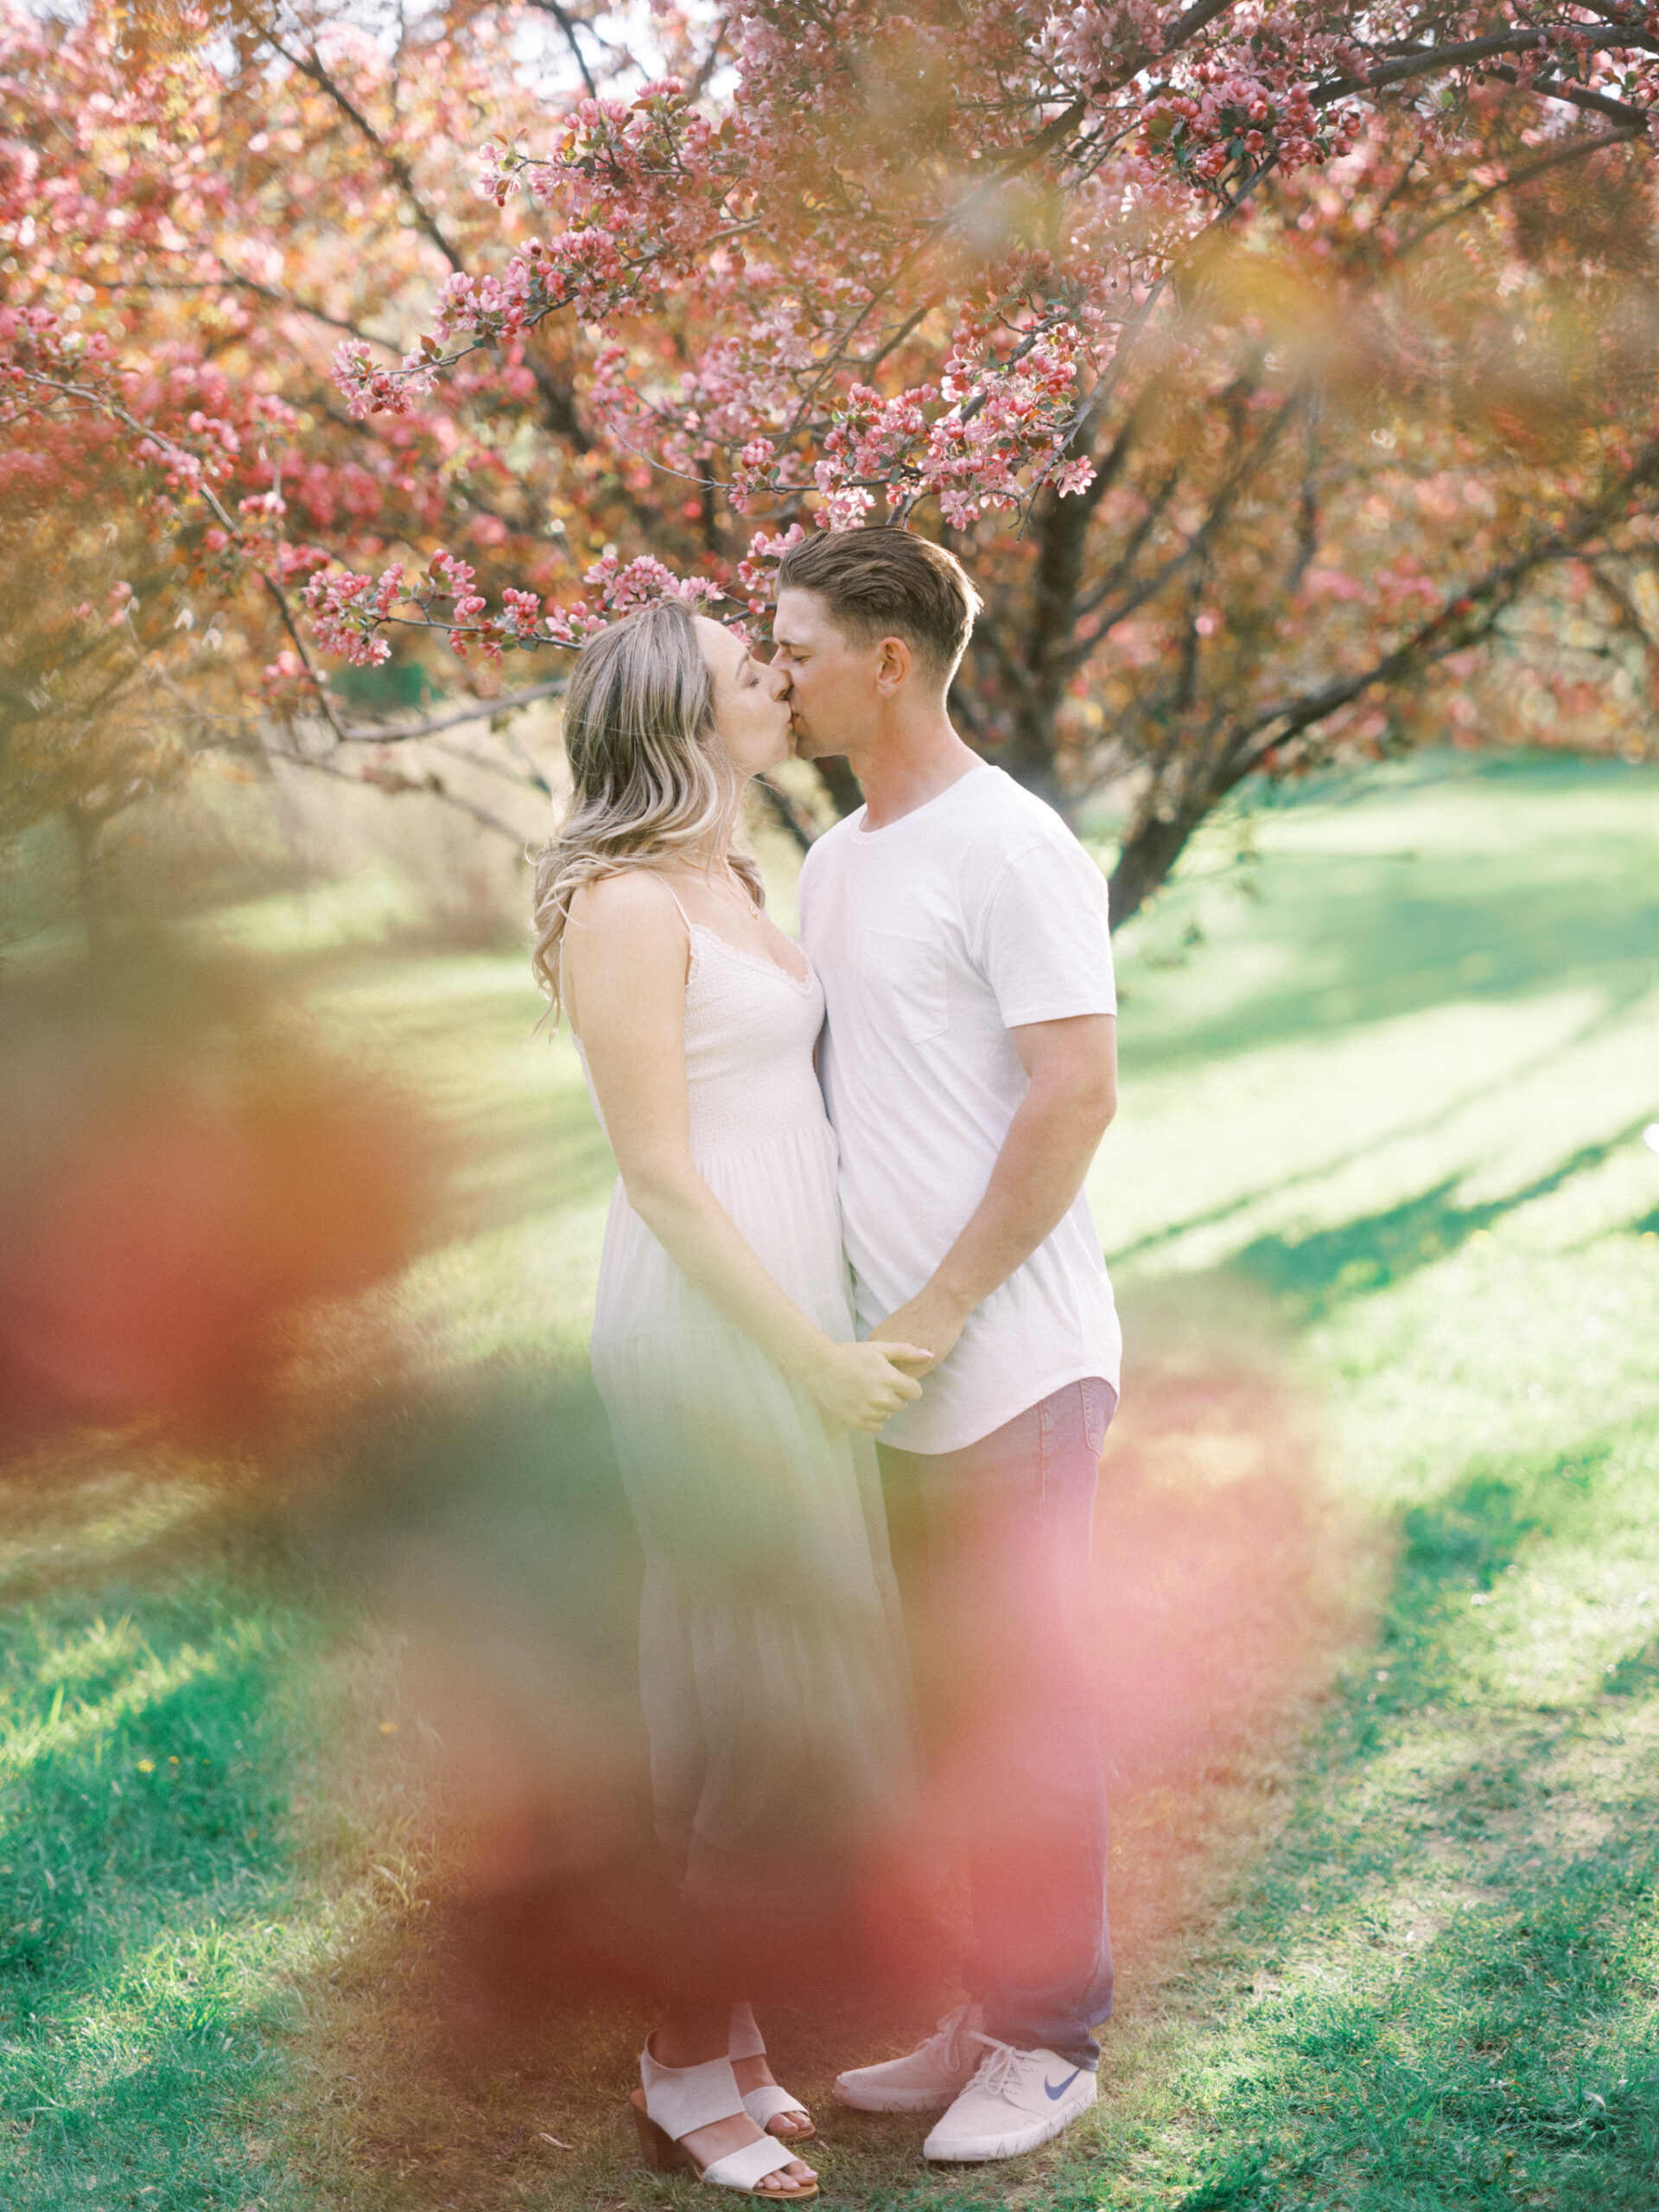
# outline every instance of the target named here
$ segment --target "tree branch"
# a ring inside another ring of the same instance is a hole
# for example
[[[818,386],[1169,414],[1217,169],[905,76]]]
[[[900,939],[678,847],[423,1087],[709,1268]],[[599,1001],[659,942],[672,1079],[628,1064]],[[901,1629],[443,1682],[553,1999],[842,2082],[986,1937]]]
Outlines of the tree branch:
[[[528,4],[552,16],[563,34],[569,48],[579,71],[588,97],[596,100],[599,97],[598,86],[577,41],[575,26],[560,0],[528,0]]]
[[[1518,188],[1543,175],[1611,147],[1632,143],[1639,134],[1632,129],[1620,128],[1563,146],[1522,167],[1434,218],[1397,248],[1395,258],[1402,258],[1441,228],[1461,219],[1507,190]]]
[[[803,854],[809,850],[815,841],[817,833],[807,822],[787,792],[763,774],[755,779],[760,791],[773,816]]]
[[[429,796],[463,813],[485,828],[521,847],[524,841],[522,830],[451,789],[435,776],[419,781],[410,779],[389,786],[344,768],[329,758],[305,753],[296,747],[270,745],[264,748],[270,758],[364,789],[379,789],[392,798],[411,793]]]
[[[569,679],[566,675],[492,700],[482,700],[467,708],[426,718],[419,722],[390,727],[363,725],[340,728],[341,742],[385,744],[410,742],[436,734],[443,731],[510,714],[535,701],[556,696],[566,690]],[[550,796],[550,788],[543,781],[540,787]]]
[[[1517,589],[1537,569],[1556,561],[1581,557],[1585,544],[1627,505],[1633,488],[1659,480],[1659,445],[1649,446],[1624,479],[1619,488],[1582,514],[1570,532],[1545,537],[1466,586],[1406,639],[1360,674],[1334,681],[1296,702],[1285,703],[1256,715],[1238,732],[1238,739],[1255,741],[1245,748],[1243,774],[1280,744],[1350,703],[1373,685],[1395,681],[1415,666],[1427,665],[1471,642],[1471,634],[1459,628],[1484,601],[1486,608],[1471,633],[1474,639],[1484,635]]]
[[[137,277],[95,279],[100,289],[112,293],[141,292],[155,294],[198,294],[223,289],[245,292],[279,309],[295,313],[371,344],[395,351],[388,340],[378,339],[349,319],[336,316],[321,308],[244,276],[225,271],[216,278],[182,282]]]
[[[1101,615],[1089,636],[1077,639],[1070,651],[1073,666],[1079,664],[1092,652],[1110,628],[1141,607],[1189,563],[1204,556],[1244,486],[1268,457],[1297,410],[1304,404],[1300,394],[1282,402],[1250,451],[1236,462],[1217,490],[1204,519],[1183,548]]]
[[[407,161],[391,148],[366,116],[358,108],[328,71],[314,46],[307,55],[292,54],[272,35],[271,45],[296,69],[320,87],[378,155],[410,202],[418,227],[457,273],[465,274],[465,264],[422,198]]]

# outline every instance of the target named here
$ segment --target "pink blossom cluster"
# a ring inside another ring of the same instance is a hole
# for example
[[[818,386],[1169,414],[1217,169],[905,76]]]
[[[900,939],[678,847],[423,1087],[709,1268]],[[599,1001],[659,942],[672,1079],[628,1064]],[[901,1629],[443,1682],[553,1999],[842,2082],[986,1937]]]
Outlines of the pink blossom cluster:
[[[1079,3],[1053,10],[1042,26],[1035,42],[1036,52],[1056,74],[1073,82],[1097,85],[1161,52],[1166,15],[1156,0],[1117,0],[1117,4],[1102,5],[1079,0]]]
[[[406,356],[397,371],[375,365],[367,341],[347,339],[336,348],[333,363],[334,380],[347,401],[353,418],[360,419],[377,411],[407,414],[417,398],[430,391],[435,378],[425,348],[418,348]]]
[[[100,333],[89,338],[65,330],[59,316],[49,309],[0,308],[0,379],[18,390],[31,375],[69,377],[107,364],[112,349]]]
[[[493,142],[484,149],[479,188],[499,206],[521,188],[558,219],[551,233],[515,251],[498,274],[454,273],[444,285],[433,329],[397,368],[376,366],[360,344],[341,347],[336,372],[355,413],[404,410],[475,346],[510,344],[556,311],[605,327],[678,289],[698,296],[716,321],[676,394],[649,390],[626,348],[607,342],[594,368],[589,398],[601,420],[683,475],[697,476],[717,454],[738,508],[814,485],[832,527],[859,522],[887,482],[905,499],[936,490],[957,519],[1022,499],[1038,480],[1075,490],[1087,479],[1067,451],[1064,404],[1031,404],[1038,365],[1015,373],[988,364],[955,428],[937,426],[926,378],[883,395],[870,422],[849,387],[809,441],[777,433],[799,420],[803,394],[824,395],[823,363],[848,352],[894,268],[941,235],[935,211],[911,194],[881,206],[879,185],[912,163],[899,107],[872,98],[885,54],[902,53],[912,75],[948,85],[968,74],[1009,88],[1005,105],[973,103],[973,140],[955,155],[966,182],[975,161],[1016,149],[1029,129],[1029,99],[1082,95],[1102,111],[1083,134],[1112,126],[1122,141],[1115,186],[1154,198],[1159,163],[1201,196],[1239,184],[1272,159],[1287,169],[1351,145],[1356,115],[1317,113],[1308,80],[1351,50],[1300,13],[1249,5],[1170,56],[1167,79],[1148,104],[1143,71],[1168,51],[1179,10],[1154,0],[1116,0],[1059,10],[1022,5],[894,14],[873,0],[848,0],[821,19],[747,12],[740,29],[741,85],[718,125],[672,77],[646,86],[632,102],[591,97],[575,103],[550,153]],[[1117,276],[1091,238],[1079,237],[1075,268],[1054,273],[1074,289],[1072,338],[1084,339]],[[777,265],[745,257],[762,205]],[[974,185],[962,201],[969,229],[994,207]],[[1090,192],[1105,207],[1114,188],[1091,172]]]
[[[707,474],[707,462],[723,453],[729,470],[728,498],[739,512],[753,499],[808,480],[796,444],[776,435],[799,402],[798,378],[812,359],[785,310],[753,321],[741,336],[725,332],[715,336],[673,386],[656,390],[641,376],[635,352],[621,343],[606,343],[595,358],[587,395],[594,415],[621,442],[637,447],[653,442],[664,466],[693,479]]]
[[[723,597],[722,587],[710,579],[681,577],[652,556],[624,562],[611,550],[585,571],[582,582],[597,597],[563,604],[512,587],[503,591],[501,612],[490,616],[472,565],[442,549],[432,555],[423,575],[406,591],[403,564],[391,565],[377,578],[341,569],[314,576],[302,594],[319,645],[359,666],[381,665],[390,658],[391,646],[381,632],[388,622],[442,631],[451,649],[463,660],[474,652],[497,664],[505,652],[551,645],[573,646],[633,609],[670,597],[699,607]],[[433,612],[445,601],[450,602],[448,620]],[[400,604],[416,611],[395,614]]]
[[[394,563],[378,580],[345,569],[315,576],[302,592],[317,640],[325,651],[339,654],[353,665],[370,668],[390,659],[391,645],[378,632],[402,594],[403,567]]]
[[[632,101],[588,98],[579,102],[567,118],[567,128],[554,155],[526,164],[531,189],[545,204],[559,194],[577,213],[608,216],[620,203],[632,210],[653,200],[668,213],[667,202],[704,181],[705,174],[734,142],[734,131],[709,121],[679,79],[671,77],[647,84]]]
[[[547,635],[553,642],[573,645],[632,610],[665,598],[676,598],[695,606],[718,601],[724,595],[721,585],[709,579],[679,578],[664,563],[646,555],[623,563],[613,550],[608,550],[584,573],[583,582],[599,595],[594,604],[580,598],[567,607],[549,606],[546,621]]]
[[[269,483],[237,497],[232,487],[268,474],[257,447],[264,434],[289,429],[293,412],[274,396],[235,381],[213,364],[183,356],[140,370],[120,365],[106,334],[67,328],[55,311],[32,309],[0,311],[0,422],[13,430],[12,472],[40,474],[59,499],[73,503],[84,495],[82,472],[90,467],[103,476],[112,457],[137,472],[157,514],[176,527],[188,511],[205,505],[214,518],[205,542],[214,555],[265,559],[273,553],[285,505]]]
[[[792,524],[785,531],[771,534],[760,531],[753,536],[746,556],[738,565],[738,581],[749,597],[748,603],[751,614],[760,614],[775,594],[778,567],[785,555],[794,545],[804,541],[806,533],[800,523]]]
[[[1271,161],[1284,175],[1352,150],[1363,121],[1357,109],[1344,109],[1328,118],[1315,108],[1306,84],[1285,81],[1285,73],[1265,76],[1205,64],[1195,70],[1192,89],[1172,92],[1149,105],[1145,113],[1145,143],[1171,159],[1180,174],[1217,192],[1241,183]]]
[[[892,488],[900,498],[934,495],[949,523],[962,527],[986,511],[1019,506],[1046,480],[1063,495],[1084,488],[1095,473],[1086,460],[1065,454],[1076,423],[1079,340],[1075,327],[1061,321],[1026,332],[988,331],[969,321],[961,326],[938,385],[924,382],[887,397],[870,386],[855,383],[824,437],[813,479],[822,498],[817,520],[829,528],[857,527],[873,505],[877,490]]]
[[[884,494],[905,506],[930,493],[943,499],[950,519],[963,523],[994,506],[1019,506],[1045,481],[1065,493],[1083,488],[1093,474],[1089,464],[1066,450],[1076,426],[1081,367],[1109,359],[1114,329],[1090,334],[1085,314],[1068,315],[1039,300],[1036,319],[1017,295],[1050,273],[1041,259],[997,271],[999,294],[1015,293],[1012,314],[963,313],[938,380],[901,381],[888,392],[855,377],[817,425],[810,448],[798,436],[780,435],[800,409],[802,383],[821,373],[793,316],[781,314],[740,335],[716,336],[675,386],[654,391],[642,383],[636,353],[616,341],[598,355],[588,397],[595,413],[620,440],[639,448],[652,443],[667,467],[695,479],[723,456],[727,499],[736,510],[813,490],[819,524],[836,529],[860,526]]]
[[[633,101],[588,99],[576,104],[554,154],[539,156],[488,143],[481,154],[478,189],[499,206],[521,187],[564,218],[556,233],[514,252],[499,274],[452,273],[442,288],[433,328],[396,368],[378,367],[361,341],[347,341],[335,353],[334,374],[355,415],[404,411],[430,388],[433,376],[479,346],[508,342],[567,307],[582,322],[596,323],[655,296],[664,283],[696,276],[722,219],[733,133],[708,121],[675,78],[648,85]]]
[[[462,656],[575,643],[622,611],[670,591],[703,604],[717,592],[652,560],[595,563],[570,597],[555,547],[535,532],[547,487],[589,528],[695,529],[710,491],[761,524],[736,573],[753,608],[770,588],[780,550],[812,524],[838,530],[931,499],[957,526],[1094,481],[1083,435],[1123,334],[1168,303],[1185,248],[1266,175],[1339,164],[1286,188],[1305,210],[1311,252],[1356,219],[1363,118],[1382,143],[1408,107],[1414,137],[1452,143],[1473,88],[1563,83],[1642,109],[1659,100],[1659,11],[1649,1],[1495,0],[1318,6],[1299,0],[743,0],[730,17],[734,77],[575,101],[540,140],[537,109],[474,65],[493,17],[476,10],[386,99],[384,56],[358,31],[325,29],[319,53],[454,242],[474,253],[435,149],[464,142],[486,90],[499,117],[478,187],[522,226],[442,283],[432,327],[401,359],[353,338],[336,362],[354,416],[381,416],[343,461],[338,424],[277,414],[272,317],[241,296],[252,285],[340,310],[338,240],[289,295],[264,194],[303,232],[338,166],[291,124],[322,92],[302,70],[246,146],[247,192],[211,158],[226,128],[204,79],[134,86],[94,10],[61,49],[105,52],[60,130],[7,128],[0,146],[0,253],[22,259],[9,298],[88,302],[86,334],[35,304],[0,315],[1,493],[23,511],[108,489],[177,537],[191,573],[228,590],[249,565],[279,589],[302,584],[320,642],[368,665],[385,658],[393,622],[442,630]],[[202,285],[251,369],[229,380],[197,339],[113,350],[102,333]],[[579,453],[543,436],[543,479],[515,478],[502,428],[525,423],[551,363],[582,417]],[[396,206],[379,239],[407,238],[424,299],[431,239],[370,162],[349,189]],[[428,548],[447,538],[480,563],[517,542],[522,561],[494,613],[469,562]],[[96,131],[118,115],[134,126],[131,175],[96,175]],[[1421,595],[1415,573],[1367,570],[1365,607]],[[1181,368],[1198,358],[1173,313],[1148,340]],[[40,30],[2,0],[10,73]],[[1406,60],[1474,40],[1490,52],[1402,76]],[[1335,617],[1346,597],[1326,559],[1304,586]],[[89,285],[65,289],[69,239],[91,244]],[[556,315],[566,327],[532,357],[531,334]],[[663,30],[670,51],[685,51],[677,6]],[[378,565],[406,545],[414,575]],[[327,533],[333,556],[287,533]],[[150,305],[112,305],[127,283]]]

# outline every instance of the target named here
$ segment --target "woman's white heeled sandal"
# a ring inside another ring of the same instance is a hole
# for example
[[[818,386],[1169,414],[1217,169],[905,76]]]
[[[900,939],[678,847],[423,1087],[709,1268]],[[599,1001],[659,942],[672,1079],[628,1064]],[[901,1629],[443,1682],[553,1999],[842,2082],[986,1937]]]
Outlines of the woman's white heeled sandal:
[[[793,2162],[791,2147],[767,2135],[702,2167],[686,2146],[683,2138],[719,2120],[734,2118],[746,2109],[728,2057],[683,2069],[671,2069],[656,2061],[646,2048],[640,2058],[642,2088],[630,2094],[642,2152],[649,2165],[659,2171],[688,2165],[697,2178],[708,2184],[778,2202],[805,2201],[818,2195],[817,2182],[784,2190],[764,2190],[758,2185]]]
[[[817,2133],[810,2115],[798,2100],[774,2082],[742,2094],[743,2107],[756,2124],[770,2132],[770,2121],[785,2114],[796,2115],[803,2124],[774,2139],[796,2144],[810,2139]],[[728,2058],[735,2060],[766,2056],[766,2045],[750,2005],[745,2001],[734,2006],[728,2038]]]

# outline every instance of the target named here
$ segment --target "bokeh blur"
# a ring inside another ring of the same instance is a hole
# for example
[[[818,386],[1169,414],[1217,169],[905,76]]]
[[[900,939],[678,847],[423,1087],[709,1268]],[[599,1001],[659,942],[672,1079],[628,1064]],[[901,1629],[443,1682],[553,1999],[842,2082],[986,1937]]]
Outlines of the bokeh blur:
[[[64,2113],[20,2138],[28,2204],[118,2175],[185,2202],[227,2171],[272,2204],[485,2203],[503,2180],[556,2204],[632,2190],[614,2093],[661,1988],[672,1902],[653,1843],[634,1666],[639,1556],[582,1350],[612,1170],[568,1038],[538,1034],[521,941],[423,913],[417,817],[401,813],[393,854],[143,925],[106,907],[91,950],[72,869],[34,880],[36,926],[6,971],[6,1422],[8,2094]],[[1643,769],[1535,759],[1484,771],[1453,752],[1255,802],[1203,842],[1166,899],[1121,939],[1126,1103],[1090,1185],[1125,1310],[1130,1357],[1103,1471],[1088,1637],[1111,1783],[1120,2014],[1106,2045],[1122,2132],[1147,2125],[1224,2049],[1282,2085],[1316,2063],[1339,2107],[1377,2082],[1366,2022],[1443,2018],[1414,2063],[1425,2083],[1487,2065],[1460,2027],[1514,1943],[1582,1945],[1623,1897],[1636,1942],[1656,1566],[1650,1400],[1659,1165],[1641,1134],[1655,1116],[1654,785]],[[836,2066],[899,2041],[945,2005],[964,1903],[950,1866],[897,1850],[769,1949],[779,2071],[819,2105]],[[939,1788],[996,1667],[921,1685]],[[849,2188],[878,2202],[911,2153],[873,2122],[845,2123],[829,2143]],[[797,847],[769,813],[754,825],[779,915],[791,919]],[[1592,2000],[1558,1972],[1538,2001],[1569,2044]],[[1262,2120],[1215,2088],[1215,2125],[1243,2141]],[[1202,2171],[1205,2152],[1171,2143],[1165,2171]],[[1443,2139],[1390,2151],[1396,2179]]]
[[[0,2191],[8,2212],[588,2212],[681,2199],[633,2164],[622,2096],[683,1933],[654,1834],[636,1668],[640,1558],[584,1353],[613,1166],[568,1034],[537,1027],[523,858],[562,795],[556,621],[645,558],[758,597],[786,527],[890,513],[950,537],[988,600],[952,709],[976,747],[1062,806],[1115,887],[1124,1102],[1088,1185],[1129,1349],[1103,1465],[1084,1645],[1109,1770],[1118,1996],[1096,2113],[1017,2177],[1040,2209],[1649,2212],[1659,2196],[1659,446],[1654,404],[1653,29],[1628,10],[1230,9],[841,6],[26,6],[0,4]],[[808,1772],[775,1882],[703,1934],[753,1986],[780,2077],[813,2105],[829,2186],[868,2212],[1014,2201],[921,2165],[915,2136],[831,2106],[837,2069],[903,2048],[956,1998],[966,1856],[989,1837],[1018,1862],[1021,1807],[976,1797],[975,1747],[1049,1625],[978,1637],[912,1618],[923,1805],[848,1840]],[[580,307],[470,349],[431,387],[420,333],[544,233],[595,256]],[[859,797],[844,763],[786,764],[751,809],[772,913],[792,930],[802,848]],[[485,137],[563,162],[540,197],[475,188]],[[410,404],[352,412],[353,380],[415,350]],[[1190,113],[1154,87],[1148,26],[1188,38]],[[1351,129],[1344,40],[1387,56]],[[699,134],[748,85],[766,129]],[[494,661],[511,591],[539,650]],[[476,580],[493,638],[448,639]]]

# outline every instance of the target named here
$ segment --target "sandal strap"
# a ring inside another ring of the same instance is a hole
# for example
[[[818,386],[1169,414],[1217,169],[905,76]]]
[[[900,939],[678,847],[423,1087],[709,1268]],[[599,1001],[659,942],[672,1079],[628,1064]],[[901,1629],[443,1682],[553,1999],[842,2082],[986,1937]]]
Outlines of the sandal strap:
[[[746,2145],[703,2168],[701,2179],[713,2185],[741,2190],[748,2189],[765,2177],[786,2167],[795,2158],[795,2152],[768,2137],[760,2141]]]
[[[743,2094],[743,2104],[750,2117],[764,2129],[772,2119],[786,2113],[798,2113],[804,2118],[810,2118],[798,2100],[779,2085],[770,2084]]]
[[[648,2118],[676,2141],[703,2126],[741,2114],[745,2109],[729,2059],[724,2056],[685,2069],[671,2069],[656,2061],[647,2048],[641,2052],[640,2069]]]
[[[747,2001],[733,2006],[729,2031],[728,2056],[734,2060],[765,2056],[766,2045],[751,2006]]]

